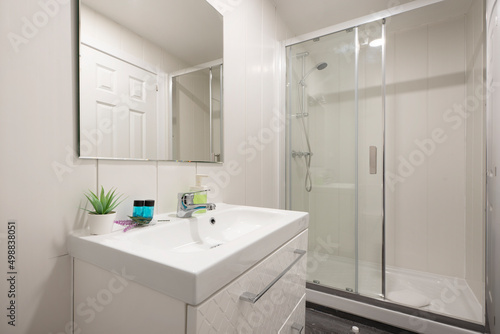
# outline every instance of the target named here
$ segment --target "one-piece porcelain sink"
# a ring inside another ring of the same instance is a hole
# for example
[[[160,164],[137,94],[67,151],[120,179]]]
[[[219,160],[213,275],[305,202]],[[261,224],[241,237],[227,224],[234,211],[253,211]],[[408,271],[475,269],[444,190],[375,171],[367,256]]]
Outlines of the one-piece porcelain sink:
[[[264,212],[260,209],[255,208],[237,207],[219,211],[211,211],[203,215],[195,216],[190,219],[183,219],[174,223],[166,224],[150,229],[143,229],[134,233],[129,233],[126,237],[130,242],[154,249],[162,249],[182,253],[206,251],[237,239],[280,220],[283,216],[283,212]]]
[[[217,209],[191,218],[178,219],[174,213],[155,216],[156,224],[152,226],[137,228],[125,232],[121,230],[105,235],[90,235],[84,230],[70,234],[68,246],[70,255],[110,271],[124,272],[135,281],[192,305],[197,305],[299,233],[308,227],[308,213],[222,204],[217,204]]]

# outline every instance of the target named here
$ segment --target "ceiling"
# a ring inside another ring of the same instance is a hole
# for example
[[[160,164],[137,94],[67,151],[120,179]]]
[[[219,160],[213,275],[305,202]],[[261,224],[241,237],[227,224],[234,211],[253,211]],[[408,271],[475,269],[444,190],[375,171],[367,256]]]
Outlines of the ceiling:
[[[223,42],[223,27],[222,16],[205,0],[81,0],[84,4],[123,26],[127,27],[132,31],[158,45],[171,54],[183,60],[188,64],[192,66],[222,58]]]

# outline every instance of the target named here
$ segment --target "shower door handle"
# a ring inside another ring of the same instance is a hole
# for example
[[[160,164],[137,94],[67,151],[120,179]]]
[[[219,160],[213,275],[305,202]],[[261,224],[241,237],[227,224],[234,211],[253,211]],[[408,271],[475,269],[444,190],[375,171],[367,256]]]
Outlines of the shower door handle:
[[[375,146],[370,146],[369,149],[369,164],[370,174],[377,174],[377,147]]]

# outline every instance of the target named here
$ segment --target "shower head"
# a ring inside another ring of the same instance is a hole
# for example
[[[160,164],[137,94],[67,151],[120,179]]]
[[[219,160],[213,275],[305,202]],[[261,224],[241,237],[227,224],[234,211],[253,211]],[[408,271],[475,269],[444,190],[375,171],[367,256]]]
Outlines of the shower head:
[[[315,67],[319,70],[322,70],[328,66],[329,65],[325,62],[323,62],[319,64]]]
[[[299,82],[300,85],[305,86],[305,82],[307,78],[314,70],[318,70],[320,71],[326,68],[329,65],[325,62],[320,62],[322,63],[319,63],[310,69],[303,77]]]

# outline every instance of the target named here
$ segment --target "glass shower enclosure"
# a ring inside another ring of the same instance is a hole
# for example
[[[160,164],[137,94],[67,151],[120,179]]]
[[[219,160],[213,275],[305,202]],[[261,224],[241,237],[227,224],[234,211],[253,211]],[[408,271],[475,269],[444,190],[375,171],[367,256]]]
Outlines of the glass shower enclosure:
[[[386,18],[287,46],[286,208],[310,213],[307,279],[309,288],[362,297],[435,314],[475,324],[484,324],[484,192],[485,144],[484,91],[484,1],[448,0]]]

